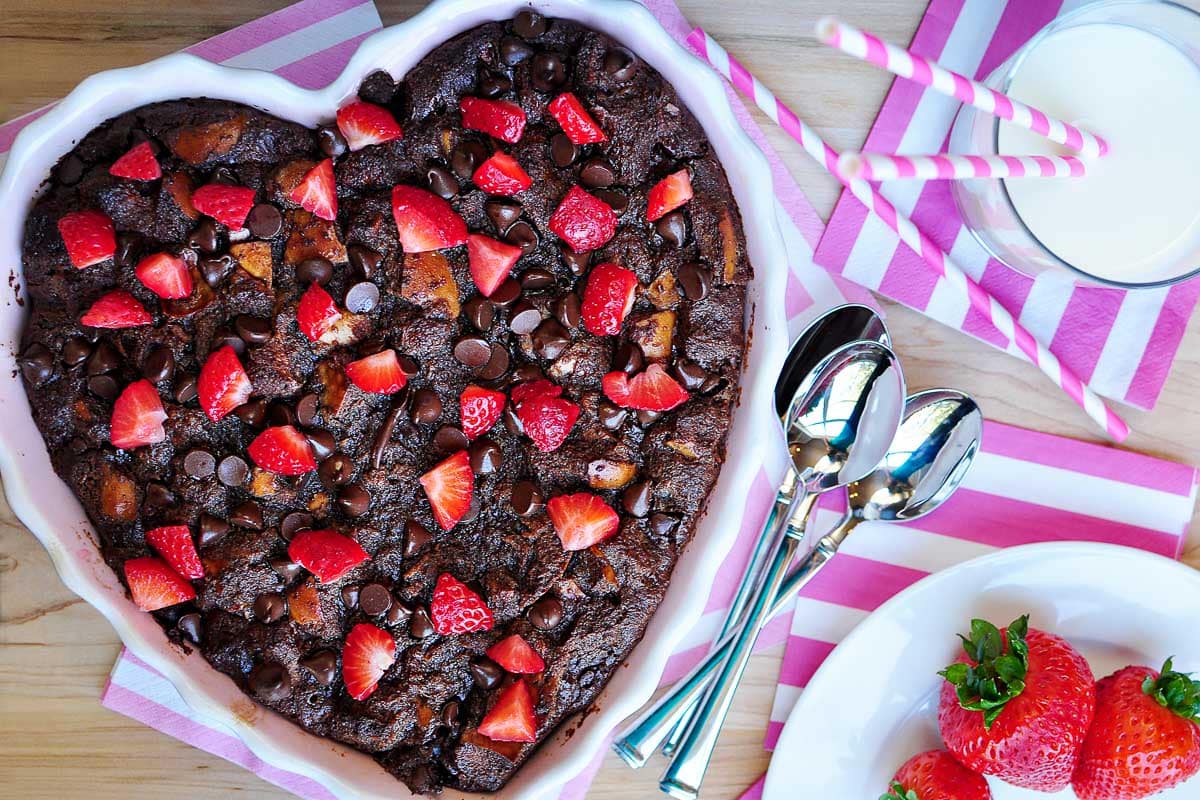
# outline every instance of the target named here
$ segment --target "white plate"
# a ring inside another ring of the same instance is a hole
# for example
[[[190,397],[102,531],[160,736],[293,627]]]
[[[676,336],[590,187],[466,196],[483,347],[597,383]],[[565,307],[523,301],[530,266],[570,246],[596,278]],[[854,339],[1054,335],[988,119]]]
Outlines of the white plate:
[[[1180,671],[1200,671],[1200,638],[1195,635],[1196,612],[1200,607],[1200,572],[1168,559],[1129,548],[1091,543],[1051,543],[1016,547],[970,561],[927,577],[895,596],[864,621],[831,653],[800,697],[778,741],[765,784],[764,800],[823,798],[872,800],[881,794],[897,768],[913,754],[942,746],[935,719],[941,679],[936,675],[960,650],[956,634],[966,632],[971,618],[982,617],[1002,626],[1024,613],[1031,613],[1030,625],[1065,637],[1087,658],[1097,679],[1131,663],[1157,667],[1172,653]],[[1076,797],[1070,789],[1052,795],[1020,789],[990,779],[994,800],[1041,800]],[[1194,800],[1200,796],[1200,778],[1154,797],[1158,800]]]

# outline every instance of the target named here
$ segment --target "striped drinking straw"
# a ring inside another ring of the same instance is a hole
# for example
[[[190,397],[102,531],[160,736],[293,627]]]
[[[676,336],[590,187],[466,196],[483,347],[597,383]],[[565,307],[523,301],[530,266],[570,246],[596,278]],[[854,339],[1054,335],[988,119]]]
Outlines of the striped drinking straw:
[[[858,152],[841,152],[837,166],[840,176],[850,180],[878,181],[900,179],[935,180],[989,179],[1033,177],[1037,178],[1080,177],[1086,175],[1086,162],[1075,156],[979,156],[948,154],[924,155],[899,155]]]

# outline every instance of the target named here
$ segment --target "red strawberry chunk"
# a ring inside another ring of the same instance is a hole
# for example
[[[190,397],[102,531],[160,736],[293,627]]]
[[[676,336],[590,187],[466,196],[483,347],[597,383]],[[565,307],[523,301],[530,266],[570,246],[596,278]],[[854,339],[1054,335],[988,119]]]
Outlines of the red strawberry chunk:
[[[480,165],[472,176],[472,181],[481,189],[489,194],[511,196],[527,189],[532,185],[532,179],[512,156],[498,151]]]
[[[210,353],[201,369],[197,384],[198,397],[201,407],[213,422],[218,422],[235,409],[248,401],[253,389],[250,379],[232,346],[227,345]]]
[[[116,249],[115,230],[111,219],[103,212],[92,210],[86,210],[69,213],[60,218],[57,225],[72,265],[80,269],[102,262],[112,257]]]
[[[325,159],[307,172],[300,182],[290,194],[289,199],[320,218],[331,221],[336,219],[338,205],[332,159]]]
[[[193,282],[188,265],[179,257],[166,252],[149,255],[140,260],[135,269],[135,273],[140,281],[160,298],[167,299],[182,299],[191,295],[193,288]]]
[[[534,674],[542,672],[545,668],[545,664],[542,658],[524,638],[517,634],[513,634],[491,646],[486,652],[487,656],[507,671],[514,674]]]
[[[536,742],[537,721],[532,693],[524,680],[518,680],[501,692],[496,703],[479,724],[478,733],[496,742]]]
[[[598,496],[587,492],[552,497],[547,503],[547,512],[564,549],[568,551],[582,550],[607,540],[617,532],[619,525],[619,518],[616,512]]]
[[[564,399],[543,394],[528,398],[518,406],[517,414],[526,435],[530,437],[539,450],[546,452],[554,451],[563,444],[580,414],[580,407],[574,403]]]
[[[598,336],[619,334],[624,320],[633,307],[638,281],[636,274],[615,264],[606,262],[596,265],[589,274],[581,309],[585,329]]]
[[[354,539],[332,530],[323,529],[301,531],[294,536],[288,547],[288,555],[291,560],[313,573],[323,583],[333,582],[341,578],[355,567],[369,559],[369,555]]]
[[[197,595],[191,584],[158,558],[151,556],[146,556],[128,560],[122,565],[133,602],[143,611],[154,611],[194,599]]]
[[[589,252],[600,247],[612,238],[616,228],[616,218],[610,206],[576,185],[571,188],[550,218],[549,227],[577,253]]]
[[[624,408],[653,411],[665,411],[673,409],[687,400],[689,396],[685,389],[666,372],[660,364],[652,363],[642,372],[631,378],[623,371],[610,372],[602,378],[602,388],[604,393],[613,403]]]
[[[396,644],[391,634],[371,624],[359,622],[347,635],[342,654],[342,675],[348,694],[355,700],[365,700],[376,690],[378,682],[395,661]]]
[[[166,436],[163,424],[167,415],[156,389],[150,381],[142,379],[127,386],[114,403],[110,424],[110,439],[114,447],[127,450],[164,441]]]
[[[402,370],[395,350],[388,349],[347,364],[345,370],[352,383],[360,389],[366,392],[381,394],[390,394],[400,391],[406,384],[407,378]]]
[[[311,446],[304,434],[291,425],[268,428],[258,435],[246,450],[255,464],[267,471],[284,476],[295,476],[314,471],[317,467]]]
[[[567,92],[561,94],[548,104],[548,109],[572,143],[579,145],[606,141],[607,137],[601,128],[573,93]]]
[[[461,216],[457,214],[446,200],[420,188],[402,185],[393,187],[392,198],[392,210],[402,248],[406,253],[424,252],[457,246],[467,242],[467,227]]]
[[[470,273],[480,293],[489,298],[510,273],[513,267],[521,256],[522,252],[521,247],[496,240],[481,234],[469,234],[467,242]]]
[[[693,197],[693,191],[688,170],[682,169],[662,179],[650,190],[647,200],[647,219],[652,222],[687,203]]]
[[[525,382],[513,387],[510,394],[514,405],[520,405],[533,397],[544,396],[555,398],[562,396],[563,388],[546,379],[539,379],[534,381]]]
[[[148,141],[143,141],[118,158],[110,167],[109,172],[112,176],[142,181],[156,180],[162,176],[161,168],[157,160],[152,147]]]
[[[80,318],[81,324],[92,327],[110,329],[121,329],[150,324],[153,318],[133,295],[123,290],[113,290],[98,298]]]
[[[469,384],[460,394],[461,429],[469,439],[474,439],[490,430],[499,419],[503,411],[506,400],[504,393]]]
[[[437,581],[430,606],[430,614],[436,633],[443,635],[451,635],[490,630],[494,624],[492,612],[480,597],[463,583],[448,573],[442,573]]]
[[[460,100],[463,126],[468,129],[477,130],[509,143],[517,143],[521,138],[526,122],[526,114],[518,104],[503,100],[490,100],[472,97],[467,97]]]
[[[195,190],[192,195],[192,204],[196,210],[215,219],[232,230],[240,229],[244,226],[245,220],[255,201],[255,191],[249,188],[224,184],[208,184]]]
[[[299,300],[296,311],[297,321],[300,331],[312,342],[331,343],[336,337],[336,327],[342,318],[342,313],[326,290],[317,283],[312,283]]]
[[[173,525],[151,529],[145,533],[147,542],[157,551],[176,573],[187,579],[197,580],[204,577],[204,571],[189,529],[186,525]]]
[[[449,530],[462,519],[469,509],[474,485],[474,474],[471,468],[468,454],[464,449],[447,458],[420,477],[420,482],[430,502],[435,519],[443,530]]]
[[[368,146],[403,138],[403,131],[390,111],[380,106],[360,101],[349,104],[338,110],[336,117],[337,127],[344,137],[350,150],[356,151]]]

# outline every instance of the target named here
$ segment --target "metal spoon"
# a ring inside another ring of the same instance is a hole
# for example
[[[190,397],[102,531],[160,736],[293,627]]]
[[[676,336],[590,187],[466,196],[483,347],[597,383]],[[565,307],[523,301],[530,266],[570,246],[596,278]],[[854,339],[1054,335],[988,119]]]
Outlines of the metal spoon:
[[[877,469],[848,486],[850,516],[822,539],[791,576],[780,582],[764,620],[778,611],[827,564],[853,529],[864,521],[908,521],[931,513],[957,489],[977,453],[982,435],[982,416],[975,402],[963,393],[939,388],[916,394],[905,401],[905,415],[893,443]],[[697,716],[696,724],[683,741],[676,758],[660,783],[660,788],[669,795],[686,800],[696,799],[733,691],[722,693],[716,683]],[[698,670],[717,662],[718,651],[734,647],[732,643],[720,647]],[[705,715],[711,705],[714,716]]]

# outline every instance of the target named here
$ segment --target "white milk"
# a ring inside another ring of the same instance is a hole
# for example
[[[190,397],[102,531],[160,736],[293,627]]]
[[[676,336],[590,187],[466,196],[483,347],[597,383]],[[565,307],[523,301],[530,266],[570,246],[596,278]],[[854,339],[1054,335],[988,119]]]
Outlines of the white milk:
[[[1106,138],[1111,148],[1105,157],[1088,162],[1089,175],[1078,179],[1013,178],[1005,182],[1018,214],[1041,243],[1065,262],[1098,277],[1131,282],[1150,282],[1178,276],[1200,266],[1200,68],[1174,46],[1153,34],[1116,24],[1088,24],[1055,32],[1035,47],[1019,66],[1008,94],[1034,107]],[[1068,154],[1072,151],[1028,131],[1000,122],[1000,154]]]

